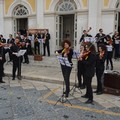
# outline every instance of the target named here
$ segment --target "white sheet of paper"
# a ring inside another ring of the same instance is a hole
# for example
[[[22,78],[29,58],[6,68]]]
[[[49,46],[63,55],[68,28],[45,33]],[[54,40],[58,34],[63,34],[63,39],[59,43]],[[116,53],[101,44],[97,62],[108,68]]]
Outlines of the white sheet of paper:
[[[18,57],[23,56],[25,54],[26,50],[20,50],[17,54]]]

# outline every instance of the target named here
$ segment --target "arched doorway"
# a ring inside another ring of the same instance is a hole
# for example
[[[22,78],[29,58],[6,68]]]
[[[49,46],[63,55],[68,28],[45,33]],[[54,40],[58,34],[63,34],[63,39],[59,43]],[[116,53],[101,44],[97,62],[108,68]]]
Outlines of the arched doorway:
[[[120,0],[118,0],[116,6],[115,19],[115,31],[119,31],[120,33]]]
[[[13,21],[14,35],[14,37],[19,30],[22,35],[25,34],[26,34],[26,30],[28,29],[28,17],[29,13],[27,9],[24,5],[19,4],[19,5],[16,6],[13,11]]]
[[[74,0],[60,0],[57,4],[55,8],[56,14],[56,44],[58,48],[61,46],[61,42],[65,39],[67,39],[71,41],[72,45],[72,47],[75,47],[76,46],[77,38],[77,19],[76,10],[77,8],[75,3]]]

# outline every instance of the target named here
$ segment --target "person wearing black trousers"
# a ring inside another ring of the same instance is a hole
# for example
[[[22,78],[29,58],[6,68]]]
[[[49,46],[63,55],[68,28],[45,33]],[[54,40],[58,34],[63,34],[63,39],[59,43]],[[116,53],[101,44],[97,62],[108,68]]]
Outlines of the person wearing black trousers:
[[[50,56],[50,50],[49,41],[51,37],[50,36],[50,35],[47,30],[43,31],[46,33],[44,33],[44,37],[43,50],[44,51],[43,56],[47,55],[46,54],[46,46],[47,48],[48,56]]]
[[[96,91],[93,92],[96,93],[98,95],[102,94],[103,92],[103,83],[102,79],[104,72],[105,65],[104,67],[104,65],[106,57],[106,46],[103,44],[99,44],[98,49],[99,50],[97,55],[96,56],[96,71],[97,83],[97,87]]]
[[[94,75],[95,71],[95,66],[96,58],[96,54],[95,47],[92,43],[88,42],[85,46],[86,50],[81,57],[82,62],[83,60],[84,68],[84,76],[86,88],[86,94],[80,97],[87,98],[89,99],[84,103],[90,104],[91,103],[93,103],[93,98],[92,83],[92,79]]]
[[[59,50],[56,51],[57,56],[58,55],[61,54],[63,58],[64,57],[67,57],[69,62],[71,65],[71,67],[65,66],[66,65],[61,65],[62,72],[65,83],[66,89],[66,91],[64,91],[65,97],[68,97],[69,96],[70,88],[70,75],[72,68],[73,63],[72,62],[73,49],[70,48],[71,44],[70,41],[66,40],[64,40],[63,43],[62,47],[63,45],[63,49]]]
[[[18,58],[17,54],[20,49],[21,45],[19,42],[19,38],[17,36],[15,39],[15,42],[11,47],[12,56],[13,60],[13,64],[12,77],[13,77],[12,80],[15,80],[16,74],[17,69],[18,71],[17,75],[18,79],[21,79],[21,61],[22,57],[20,55]]]
[[[106,39],[107,37],[106,46],[107,50],[106,63],[106,70],[109,69],[109,61],[111,65],[111,70],[113,70],[113,63],[112,59],[113,55],[113,41],[110,35],[107,35]]]
[[[5,61],[5,57],[3,44],[4,43],[0,42],[0,83],[5,83],[3,80],[3,65]]]
[[[77,63],[77,77],[78,77],[78,87],[80,87],[81,89],[85,89],[85,80],[83,75],[83,72],[84,72],[84,65],[83,65],[83,61],[79,60],[82,59],[80,58],[82,53],[84,52],[84,45],[82,45],[80,46],[80,54],[78,58],[78,63]],[[82,80],[83,79],[83,80]],[[82,82],[83,81],[83,82]]]

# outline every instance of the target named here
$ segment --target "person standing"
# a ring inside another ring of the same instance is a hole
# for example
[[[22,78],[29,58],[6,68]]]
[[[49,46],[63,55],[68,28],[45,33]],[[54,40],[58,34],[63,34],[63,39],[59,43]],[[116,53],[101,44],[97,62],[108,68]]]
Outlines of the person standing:
[[[7,43],[10,47],[14,42],[15,40],[12,35],[12,34],[9,34],[9,37],[7,41]],[[11,62],[12,60],[12,54],[10,50],[11,49],[8,49],[9,57],[9,61],[7,62]]]
[[[97,55],[96,56],[96,71],[97,83],[97,87],[96,91],[93,92],[96,93],[98,95],[102,94],[103,92],[103,80],[102,82],[103,78],[102,80],[103,77],[105,66],[104,66],[106,58],[106,46],[103,44],[99,44],[98,49],[99,50]]]
[[[94,75],[95,71],[95,66],[96,58],[96,54],[95,47],[92,43],[88,42],[87,44],[86,42],[85,49],[86,49],[84,53],[83,54],[82,56],[81,54],[81,60],[83,61],[84,67],[84,76],[86,88],[86,94],[80,97],[87,98],[89,99],[84,103],[90,104],[91,103],[93,103],[93,98],[92,83],[92,79]]]
[[[107,35],[106,40],[107,38],[106,45],[107,50],[106,63],[106,70],[109,69],[109,61],[111,65],[111,70],[113,70],[113,63],[112,59],[113,55],[113,43],[112,39],[110,35]]]
[[[105,44],[105,39],[106,35],[103,33],[103,29],[99,29],[99,33],[96,34],[95,39],[96,37],[97,47],[97,51],[98,49],[99,44]]]
[[[12,80],[15,80],[16,75],[16,71],[17,71],[17,75],[18,79],[21,79],[21,61],[22,57],[21,56],[17,56],[17,54],[20,49],[21,45],[19,41],[19,37],[16,37],[15,40],[15,42],[11,47],[12,56],[13,60],[13,64],[12,77],[13,77]]]
[[[64,57],[67,58],[69,62],[71,65],[71,67],[65,65],[61,65],[62,72],[65,83],[66,89],[66,91],[63,91],[65,95],[65,97],[68,97],[69,96],[70,88],[70,75],[72,68],[73,63],[72,62],[73,48],[72,50],[70,41],[66,40],[64,40],[62,45],[63,49],[59,50],[56,51],[57,56],[58,55],[61,54],[63,58]]]
[[[83,61],[81,61],[81,53],[82,55],[85,49],[84,47],[85,47],[83,43],[80,47],[80,54],[78,58],[77,69],[78,85],[78,87],[82,88],[80,89],[85,89],[85,80],[83,75],[84,71],[84,68]]]
[[[93,37],[87,33],[92,29],[91,27],[87,30],[83,30],[83,33],[80,39],[79,43],[84,42],[85,42],[85,38],[88,37]]]
[[[5,83],[3,80],[3,65],[5,61],[5,57],[3,44],[4,43],[0,42],[0,83]]]
[[[44,32],[44,36],[43,49],[44,53],[43,54],[44,57],[46,54],[46,46],[47,48],[48,56],[50,56],[50,50],[49,41],[51,37],[50,36],[50,35],[46,29]]]

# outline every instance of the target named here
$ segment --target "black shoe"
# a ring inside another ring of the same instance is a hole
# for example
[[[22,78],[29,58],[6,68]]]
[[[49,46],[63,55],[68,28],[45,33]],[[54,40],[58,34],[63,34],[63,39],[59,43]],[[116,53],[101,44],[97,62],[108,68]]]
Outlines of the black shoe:
[[[69,95],[69,93],[66,93],[65,95],[66,99]]]
[[[66,94],[66,91],[64,91],[63,94]]]
[[[80,97],[84,98],[88,98],[88,96],[86,95],[84,95]]]
[[[89,99],[84,103],[88,104],[92,104],[93,102],[93,100],[89,100]]]
[[[97,91],[93,91],[93,93],[99,93]]]
[[[111,67],[111,70],[113,70],[113,67]]]
[[[12,78],[12,80],[15,80],[15,78]]]
[[[104,93],[103,92],[97,92],[96,95],[100,95]]]
[[[80,86],[80,89],[85,89],[85,86]]]
[[[4,81],[0,81],[0,83],[6,83]]]

